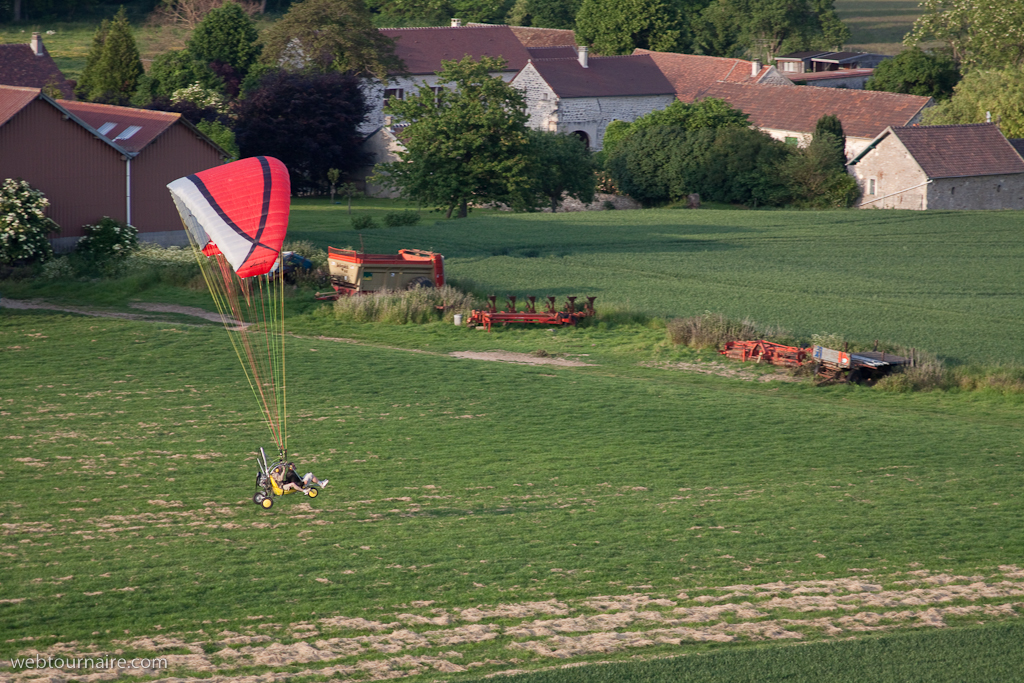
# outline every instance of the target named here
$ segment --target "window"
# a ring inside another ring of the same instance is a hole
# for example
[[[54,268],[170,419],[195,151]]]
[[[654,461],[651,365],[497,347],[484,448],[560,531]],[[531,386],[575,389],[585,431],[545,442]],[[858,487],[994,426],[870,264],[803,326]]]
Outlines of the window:
[[[785,144],[789,145],[798,146],[799,142],[797,137],[788,137],[788,135],[785,139]]]
[[[876,179],[872,178],[868,180],[868,195],[876,195]]]
[[[400,100],[404,100],[404,89],[398,88],[390,88],[384,90],[384,101],[385,105],[393,98]]]
[[[116,123],[110,122],[106,122],[97,129],[99,133],[103,135],[107,135],[116,125]]]
[[[130,138],[142,129],[141,126],[134,126],[129,126],[116,137],[115,140],[126,140]]]

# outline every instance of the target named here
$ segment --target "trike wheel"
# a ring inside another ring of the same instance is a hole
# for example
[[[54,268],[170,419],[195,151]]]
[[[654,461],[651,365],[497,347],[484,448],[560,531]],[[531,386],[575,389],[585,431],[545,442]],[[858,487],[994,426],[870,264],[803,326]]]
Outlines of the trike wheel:
[[[314,488],[311,488],[308,494],[309,498],[315,498],[318,494],[318,489]]]
[[[262,491],[259,491],[254,494],[253,499],[254,503],[258,504],[259,506],[266,497]]]
[[[273,500],[270,498],[264,498],[260,503],[264,509],[270,509],[273,505]]]

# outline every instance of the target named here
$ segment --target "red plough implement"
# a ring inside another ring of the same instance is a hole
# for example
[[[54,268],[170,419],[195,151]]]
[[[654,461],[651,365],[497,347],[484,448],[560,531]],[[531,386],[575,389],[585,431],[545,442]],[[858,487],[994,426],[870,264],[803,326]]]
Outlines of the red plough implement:
[[[812,354],[812,349],[787,346],[762,340],[755,340],[751,341],[729,341],[719,353],[733,359],[743,361],[752,361],[782,366],[795,367],[803,365],[806,359],[810,358]]]
[[[474,310],[466,323],[472,325],[482,325],[489,331],[494,324],[506,325],[510,324],[575,325],[582,319],[595,315],[593,303],[596,297],[587,297],[587,303],[577,310],[576,301],[577,297],[567,297],[567,302],[562,310],[557,310],[556,297],[549,297],[544,311],[536,311],[536,297],[528,296],[525,310],[519,312],[516,307],[517,296],[509,296],[506,311],[499,311],[496,302],[497,297],[492,294],[489,298],[489,304],[487,310]]]

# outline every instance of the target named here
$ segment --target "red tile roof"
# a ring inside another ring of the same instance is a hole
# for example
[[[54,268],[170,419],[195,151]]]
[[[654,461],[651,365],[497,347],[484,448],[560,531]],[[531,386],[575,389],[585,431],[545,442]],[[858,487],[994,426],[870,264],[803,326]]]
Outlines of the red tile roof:
[[[34,100],[40,97],[41,91],[39,88],[32,88],[5,86],[0,86],[0,127],[12,118]]]
[[[59,104],[91,127],[102,133],[106,139],[133,154],[137,153],[181,118],[180,114],[77,101],[70,102],[61,101]],[[103,130],[106,124],[113,124],[109,129]],[[134,127],[138,128],[133,132]]]
[[[872,139],[890,126],[908,125],[932,101],[929,97],[901,94],[833,88],[726,83],[715,83],[706,89],[705,96],[722,99],[749,115],[751,123],[759,128],[809,133],[813,133],[817,120],[824,115],[837,115],[847,136]]]
[[[769,73],[771,66],[763,66],[756,76],[751,76],[753,62],[737,59],[651,51],[637,48],[632,54],[650,56],[675,89],[678,98],[685,102],[691,102],[705,96],[707,88],[718,82],[743,83],[755,83]]]
[[[632,55],[609,57],[590,57],[585,69],[576,58],[535,60],[531,63],[559,98],[663,95],[674,94],[674,88],[657,67],[653,60],[647,55]]]
[[[407,73],[415,75],[434,74],[442,69],[442,60],[459,61],[468,54],[477,61],[483,56],[504,58],[506,62],[505,71],[518,72],[530,60],[530,54],[508,26],[465,26],[459,27],[398,28],[379,29],[382,34],[396,41],[395,52],[405,65]]]
[[[69,99],[74,97],[74,84],[65,77],[53,60],[44,46],[42,46],[42,55],[37,56],[29,44],[2,44],[0,48],[0,84],[23,87],[43,88],[51,84],[55,85],[60,91],[63,98]]]
[[[1024,161],[1007,139],[1003,135],[996,123],[954,125],[894,127],[890,130],[904,145],[929,178],[946,178],[1012,174],[1024,173]]]
[[[527,47],[541,47],[576,46],[574,33],[572,30],[531,27],[512,26],[510,28],[523,45]]]

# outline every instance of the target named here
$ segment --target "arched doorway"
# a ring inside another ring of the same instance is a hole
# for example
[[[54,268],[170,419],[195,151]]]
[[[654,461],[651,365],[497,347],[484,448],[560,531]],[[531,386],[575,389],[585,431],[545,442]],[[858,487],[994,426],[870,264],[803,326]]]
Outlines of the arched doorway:
[[[586,132],[581,130],[576,130],[578,131],[573,131],[573,135],[577,136],[584,144],[587,149],[591,148],[590,147],[590,137]]]

